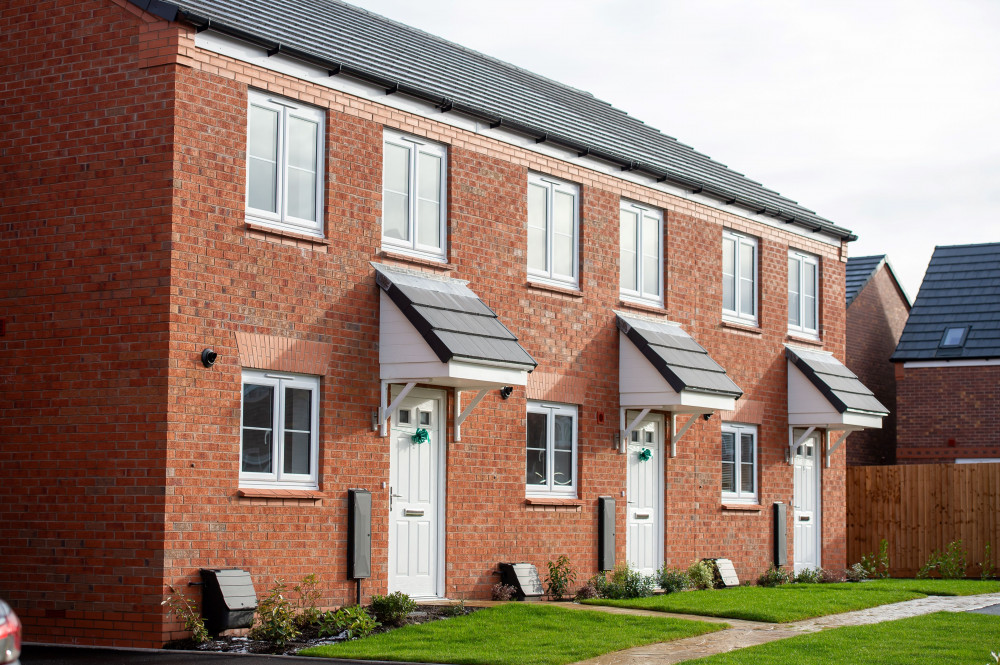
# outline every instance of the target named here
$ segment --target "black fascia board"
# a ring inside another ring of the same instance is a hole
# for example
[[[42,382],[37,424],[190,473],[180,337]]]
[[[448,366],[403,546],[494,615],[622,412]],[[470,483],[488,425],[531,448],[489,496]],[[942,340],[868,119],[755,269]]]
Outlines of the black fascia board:
[[[786,356],[801,373],[809,379],[812,384],[816,387],[839,413],[844,414],[849,410],[847,405],[838,397],[830,387],[815,371],[805,360],[801,358],[791,349],[786,346]]]

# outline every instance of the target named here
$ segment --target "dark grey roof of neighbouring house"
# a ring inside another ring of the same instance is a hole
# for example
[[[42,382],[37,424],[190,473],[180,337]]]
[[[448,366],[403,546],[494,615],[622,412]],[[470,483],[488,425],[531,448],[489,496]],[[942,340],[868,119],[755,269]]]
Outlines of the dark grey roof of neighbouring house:
[[[786,357],[826,398],[839,413],[856,412],[878,414],[883,416],[888,415],[888,409],[877,400],[872,392],[862,384],[858,377],[829,353],[786,346]]]
[[[424,99],[448,111],[457,111],[520,132],[616,163],[624,170],[637,170],[696,192],[817,231],[823,231],[851,241],[857,237],[805,207],[721,164],[583,91],[559,83],[437,37],[336,0],[128,0],[169,20],[178,19],[256,43],[272,52],[297,57],[336,72],[367,80],[388,90]]]
[[[908,295],[897,278],[887,256],[888,255],[878,255],[849,258],[846,267],[846,303],[849,307],[854,299],[865,287],[884,264],[906,302],[907,306],[911,306],[911,301]]]
[[[453,359],[510,366],[530,372],[538,365],[518,342],[516,337],[500,322],[497,316],[467,285],[465,281],[411,272],[378,264],[372,264],[376,270],[376,282],[421,335],[442,362],[446,363]]]
[[[744,393],[727,375],[724,369],[709,356],[707,352],[677,324],[651,321],[615,312],[617,317],[617,326],[650,362],[678,394],[683,390],[729,396],[739,398]]]
[[[936,247],[892,359],[896,361],[964,358],[969,359],[1000,358],[1000,243]],[[943,337],[948,328],[969,327],[961,346],[941,347]]]

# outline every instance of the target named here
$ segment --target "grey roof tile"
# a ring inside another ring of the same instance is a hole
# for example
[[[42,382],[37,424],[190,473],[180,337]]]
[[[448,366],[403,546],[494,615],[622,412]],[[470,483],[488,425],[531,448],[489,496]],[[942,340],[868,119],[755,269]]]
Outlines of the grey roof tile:
[[[1000,242],[974,245],[942,246],[936,247],[892,360],[899,361],[945,358],[985,359],[1000,357]],[[969,331],[962,347],[940,347],[947,328],[967,326]]]
[[[667,177],[692,189],[700,187],[721,199],[738,198],[742,206],[775,214],[812,230],[822,230],[850,240],[855,236],[812,211],[589,94],[437,37],[336,0],[175,0],[166,4],[179,8],[178,19],[220,30],[327,65],[392,88],[398,86],[452,108],[490,118],[584,150],[588,149],[624,164],[639,164],[654,175]]]
[[[870,390],[845,366],[830,353],[785,345],[786,357],[813,384],[840,413],[851,411],[888,415],[888,409],[878,401]]]
[[[531,372],[537,365],[530,354],[519,344],[516,337],[499,320],[496,314],[480,300],[464,281],[423,274],[416,274],[407,270],[373,263],[376,270],[376,282],[420,333],[442,362],[458,359],[466,361],[513,366]]]
[[[616,312],[617,326],[650,362],[678,394],[684,390],[729,396],[738,398],[744,393],[728,376],[723,368],[710,357],[705,349],[696,342],[677,324],[654,321]]]
[[[846,304],[849,305],[868,282],[885,260],[885,255],[873,255],[875,256],[850,257],[847,262],[845,274],[846,290]]]

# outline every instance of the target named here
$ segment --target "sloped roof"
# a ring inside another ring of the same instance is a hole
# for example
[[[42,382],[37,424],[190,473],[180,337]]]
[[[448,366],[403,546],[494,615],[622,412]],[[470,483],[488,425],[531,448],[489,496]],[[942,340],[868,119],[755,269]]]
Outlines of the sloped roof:
[[[817,231],[821,231],[852,241],[857,237],[808,209],[666,135],[592,95],[359,8],[334,0],[129,0],[134,4],[172,20],[177,19],[254,42],[272,52],[298,57],[338,73],[356,77],[397,92],[427,100],[448,111],[456,111],[554,143],[619,164],[623,170],[637,170],[689,189]]]
[[[884,254],[849,258],[846,267],[846,303],[848,307],[874,276],[880,268],[884,265],[897,286],[905,301],[907,306],[910,306],[912,301],[899,281],[889,261],[888,256]]]
[[[936,247],[892,359],[898,361],[950,358],[979,359],[1000,358],[1000,243],[945,246]],[[941,347],[946,329],[969,327],[962,346]]]
[[[888,415],[888,409],[877,400],[872,392],[860,382],[857,376],[828,352],[809,350],[797,347],[786,346],[786,357],[823,395],[832,406],[841,414],[850,412],[882,415]]]
[[[376,270],[376,282],[421,335],[441,361],[446,363],[454,359],[476,362],[484,362],[513,367],[530,372],[538,365],[518,342],[516,337],[500,322],[497,316],[467,285],[465,281],[421,274],[373,263]]]
[[[727,375],[725,370],[708,355],[707,351],[691,338],[679,325],[642,319],[616,312],[618,327],[642,353],[677,393],[685,390],[739,398],[744,393]]]

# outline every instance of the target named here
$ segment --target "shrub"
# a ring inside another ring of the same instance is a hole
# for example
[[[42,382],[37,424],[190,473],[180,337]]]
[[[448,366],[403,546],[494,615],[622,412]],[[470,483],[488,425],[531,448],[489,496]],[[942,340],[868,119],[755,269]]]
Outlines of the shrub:
[[[766,571],[757,578],[757,586],[764,587],[774,587],[785,584],[789,582],[790,576],[788,572],[776,566],[772,563]]]
[[[820,576],[820,583],[838,583],[843,582],[847,579],[844,574],[831,570],[817,569],[821,571]]]
[[[593,585],[598,595],[603,598],[612,599],[628,599],[652,596],[656,580],[651,576],[647,576],[636,570],[631,569],[626,562],[616,567],[609,580],[604,573],[593,576],[589,583]]]
[[[362,606],[347,606],[335,611],[327,611],[320,616],[318,633],[320,637],[331,636],[335,637],[344,632],[347,639],[366,637],[380,625]]]
[[[317,622],[321,613],[317,605],[323,594],[317,589],[319,581],[316,574],[309,574],[293,587],[297,595],[297,607],[298,613],[294,620],[298,628],[302,628]]]
[[[824,577],[825,571],[821,568],[817,567],[812,569],[806,568],[799,572],[794,578],[794,582],[798,583],[815,584],[822,582]]]
[[[715,582],[715,574],[714,567],[708,562],[704,560],[700,560],[693,563],[688,569],[687,574],[692,587],[699,590],[713,589]]]
[[[888,553],[888,545],[887,540],[883,538],[880,542],[878,553],[871,553],[862,556],[860,564],[866,571],[867,578],[872,579],[886,579],[890,577],[889,570],[890,565]]]
[[[579,588],[575,596],[575,600],[579,601],[598,597],[598,592],[594,585],[590,580],[586,584]]]
[[[398,591],[385,596],[377,595],[373,596],[370,605],[370,612],[374,619],[383,625],[398,626],[402,625],[408,615],[416,609],[416,603],[405,593]]]
[[[657,572],[658,583],[665,593],[671,593],[687,589],[691,584],[690,578],[687,572],[681,569],[674,567],[667,567],[665,563]]]
[[[209,641],[209,636],[202,617],[194,600],[186,596],[183,592],[176,590],[173,586],[168,586],[171,592],[161,604],[168,607],[168,613],[173,615],[182,622],[184,630],[192,632],[192,641],[199,644]]]
[[[924,565],[917,574],[918,579],[930,577],[931,572],[936,571],[942,579],[960,579],[965,577],[966,569],[966,553],[961,540],[950,542],[943,552],[934,550]]]
[[[981,573],[981,580],[990,580],[994,578],[996,573],[995,568],[992,562],[991,546],[988,541],[985,546],[984,557],[983,561],[980,563]]]
[[[510,601],[516,594],[517,590],[515,586],[501,583],[493,584],[491,591],[492,600],[497,601]]]
[[[269,641],[280,647],[299,636],[300,632],[295,623],[295,613],[291,602],[284,597],[288,587],[278,579],[275,585],[263,599],[259,599],[256,615],[256,622],[249,634],[251,639]]]
[[[463,600],[459,600],[458,604],[451,605],[444,608],[442,614],[447,617],[455,617],[462,616],[468,613]]]
[[[845,580],[849,582],[859,582],[867,579],[867,573],[864,567],[860,563],[856,563],[844,571]]]
[[[562,555],[554,562],[550,561],[547,563],[548,569],[548,574],[546,578],[547,592],[553,599],[558,600],[562,598],[576,578],[576,571],[571,567],[569,557]]]

